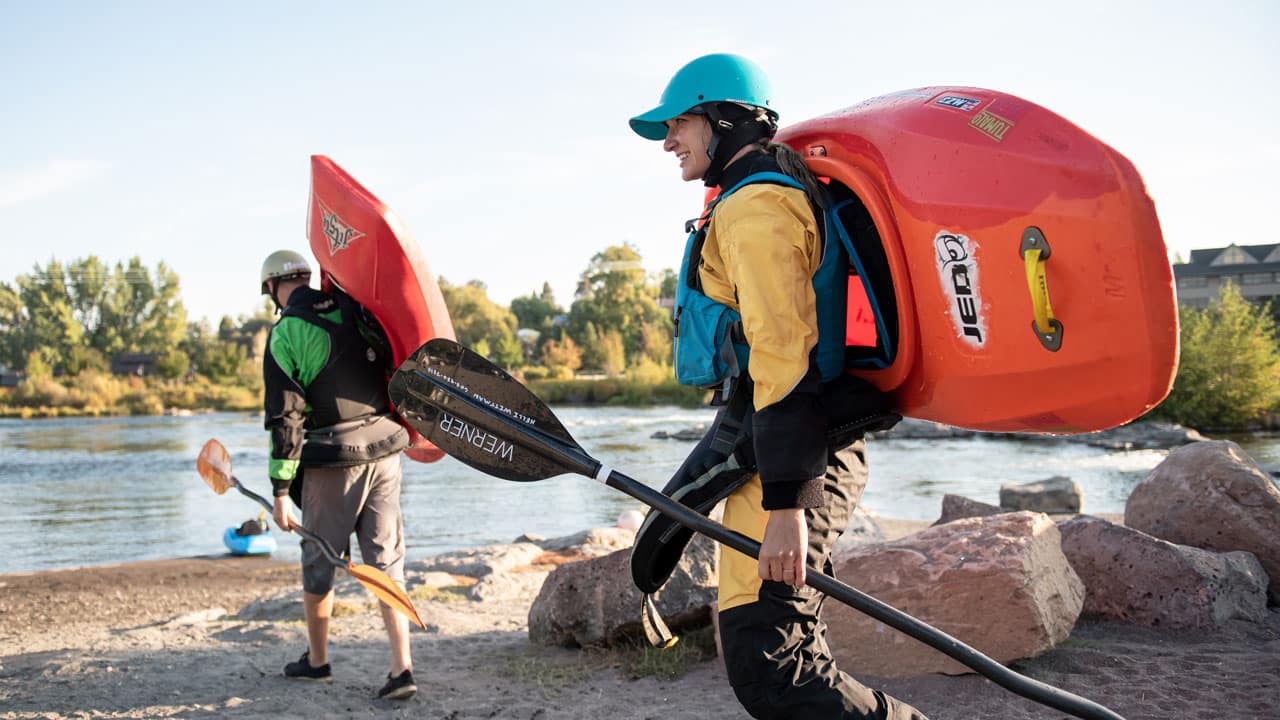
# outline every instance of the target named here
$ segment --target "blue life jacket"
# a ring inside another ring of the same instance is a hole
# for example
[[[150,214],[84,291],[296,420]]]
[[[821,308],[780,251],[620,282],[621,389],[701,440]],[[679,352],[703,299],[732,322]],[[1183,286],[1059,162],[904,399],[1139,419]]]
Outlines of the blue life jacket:
[[[754,183],[771,183],[808,191],[798,180],[778,172],[761,172],[750,175],[715,199],[703,215],[701,226],[693,229],[688,238],[677,285],[675,304],[675,373],[679,383],[702,387],[712,387],[741,374],[747,366],[750,349],[746,342],[739,312],[706,296],[702,291],[698,273],[706,230],[719,203],[744,186]],[[823,234],[823,257],[812,280],[815,294],[819,336],[816,355],[817,364],[823,383],[835,379],[848,367],[883,368],[892,362],[892,348],[887,346],[882,354],[846,363],[845,338],[849,284],[854,272],[866,292],[880,337],[888,337],[884,322],[848,232],[838,212],[853,200],[834,204],[828,196],[812,204],[820,215]]]

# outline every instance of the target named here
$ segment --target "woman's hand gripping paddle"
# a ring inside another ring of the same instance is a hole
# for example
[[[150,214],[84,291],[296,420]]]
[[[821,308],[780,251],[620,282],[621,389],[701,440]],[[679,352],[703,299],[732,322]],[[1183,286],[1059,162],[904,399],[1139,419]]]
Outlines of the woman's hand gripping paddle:
[[[758,558],[760,544],[709,519],[653,489],[602,464],[583,450],[541,400],[495,365],[453,341],[439,338],[427,342],[403,362],[390,381],[389,394],[402,417],[423,436],[457,459],[485,473],[509,480],[529,482],[569,473],[591,477],[642,502],[682,524],[744,554]],[[1016,673],[964,643],[823,573],[811,570],[806,575],[806,584],[936,649],[1013,692],[1034,701],[1087,720],[1123,720],[1118,714],[1092,701]]]
[[[405,591],[382,571],[374,567],[351,562],[339,556],[327,541],[304,528],[294,520],[294,529],[305,538],[316,543],[331,563],[345,570],[384,603],[403,614],[420,628],[425,629],[425,625]],[[232,474],[230,457],[224,446],[216,439],[210,439],[202,449],[197,459],[197,469],[200,475],[215,492],[220,495],[233,488],[257,502],[270,512],[274,508],[267,499],[243,486]]]

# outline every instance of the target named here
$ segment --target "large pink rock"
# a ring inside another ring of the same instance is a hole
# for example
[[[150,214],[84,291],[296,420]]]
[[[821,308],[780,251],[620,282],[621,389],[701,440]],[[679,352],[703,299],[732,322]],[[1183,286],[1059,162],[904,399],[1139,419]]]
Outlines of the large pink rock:
[[[1240,550],[1251,552],[1258,558],[1270,579],[1268,594],[1272,604],[1280,604],[1280,492],[1272,480],[1236,443],[1229,441],[1203,441],[1175,449],[1134,488],[1126,504],[1124,525],[1171,542],[1221,552]]]
[[[837,577],[862,591],[945,632],[1001,662],[1035,656],[1068,637],[1083,607],[1084,587],[1062,552],[1060,532],[1046,514],[1025,511],[958,520],[928,528],[893,542],[852,548],[833,559]],[[851,673],[903,677],[932,673],[962,673],[970,670],[933,649],[842,604],[829,600],[822,611],[829,628],[828,641],[841,669]]]
[[[1134,529],[1118,525],[1093,517],[1083,516],[1059,524],[1063,551],[1086,587],[1083,612],[1156,627],[1182,629],[1215,628],[1236,617],[1259,622],[1267,619],[1267,575],[1256,557],[1245,551],[1222,553],[1171,543]]]

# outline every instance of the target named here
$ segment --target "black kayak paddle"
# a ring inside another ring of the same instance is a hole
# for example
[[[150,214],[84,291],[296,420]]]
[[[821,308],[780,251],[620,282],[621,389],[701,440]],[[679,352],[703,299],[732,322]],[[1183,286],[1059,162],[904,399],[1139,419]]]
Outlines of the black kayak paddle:
[[[761,544],[718,523],[598,461],[580,447],[543,401],[496,365],[452,340],[437,338],[425,343],[400,365],[389,383],[390,396],[399,413],[414,429],[451,456],[484,473],[512,481],[533,482],[564,474],[576,474],[593,478],[640,501],[684,525],[748,556],[758,558]],[[1010,691],[1044,705],[1086,720],[1124,720],[1121,716],[1098,703],[1015,672],[959,640],[828,575],[809,569],[806,573],[806,584],[849,606],[936,649]]]

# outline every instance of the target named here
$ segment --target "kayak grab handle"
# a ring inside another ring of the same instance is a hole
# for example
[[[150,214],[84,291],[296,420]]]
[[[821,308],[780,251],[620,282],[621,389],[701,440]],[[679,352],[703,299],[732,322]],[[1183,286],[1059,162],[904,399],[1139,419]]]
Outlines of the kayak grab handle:
[[[1047,350],[1056,351],[1060,349],[1063,335],[1063,325],[1054,317],[1047,285],[1046,260],[1051,256],[1051,250],[1041,230],[1033,225],[1023,231],[1019,251],[1024,260],[1028,288],[1032,301],[1034,317],[1031,328],[1041,343]]]

